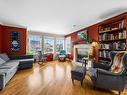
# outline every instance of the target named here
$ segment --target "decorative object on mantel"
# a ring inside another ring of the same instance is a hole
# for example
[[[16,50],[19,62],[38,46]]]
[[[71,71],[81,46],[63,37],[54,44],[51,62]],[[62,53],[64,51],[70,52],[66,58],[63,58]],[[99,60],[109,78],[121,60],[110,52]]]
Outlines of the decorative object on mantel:
[[[10,32],[10,47],[11,51],[16,52],[18,52],[20,49],[20,33],[18,32]]]

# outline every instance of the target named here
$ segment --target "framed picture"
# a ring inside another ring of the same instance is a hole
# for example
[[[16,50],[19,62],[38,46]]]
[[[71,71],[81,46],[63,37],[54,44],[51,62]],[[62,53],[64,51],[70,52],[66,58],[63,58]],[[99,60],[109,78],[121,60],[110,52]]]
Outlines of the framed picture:
[[[10,32],[10,47],[11,51],[16,52],[18,52],[20,49],[20,33],[18,32]]]
[[[78,34],[78,40],[88,40],[88,30],[86,28],[85,30],[79,31]]]

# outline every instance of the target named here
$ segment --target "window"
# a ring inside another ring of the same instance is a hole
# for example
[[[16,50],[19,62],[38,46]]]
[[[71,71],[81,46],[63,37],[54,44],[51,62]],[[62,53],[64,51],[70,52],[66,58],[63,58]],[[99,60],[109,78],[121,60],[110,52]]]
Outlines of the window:
[[[45,53],[43,54],[48,53],[57,53],[61,50],[64,50],[64,37],[55,37],[45,36],[35,35],[29,34],[27,43],[28,43],[27,49],[28,47],[27,52],[29,54],[36,54],[37,51],[42,51],[42,53]]]
[[[64,40],[66,40],[66,44],[65,47],[66,45],[66,50],[67,54],[71,54],[71,37],[68,37]]]
[[[57,53],[62,50],[64,49],[64,38],[56,38],[56,53]]]
[[[34,54],[38,51],[41,51],[42,49],[42,37],[41,36],[31,35],[29,37],[29,52],[30,54]]]
[[[52,37],[44,37],[44,53],[54,53],[54,38]]]

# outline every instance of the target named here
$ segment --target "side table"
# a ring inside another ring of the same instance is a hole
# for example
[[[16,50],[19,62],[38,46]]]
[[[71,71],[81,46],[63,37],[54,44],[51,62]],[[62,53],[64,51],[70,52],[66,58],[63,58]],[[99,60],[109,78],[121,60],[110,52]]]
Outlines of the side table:
[[[94,58],[84,58],[86,57],[82,58],[82,63],[83,61],[82,66],[85,65],[85,68],[88,63],[88,61],[92,61],[91,62],[95,60]]]

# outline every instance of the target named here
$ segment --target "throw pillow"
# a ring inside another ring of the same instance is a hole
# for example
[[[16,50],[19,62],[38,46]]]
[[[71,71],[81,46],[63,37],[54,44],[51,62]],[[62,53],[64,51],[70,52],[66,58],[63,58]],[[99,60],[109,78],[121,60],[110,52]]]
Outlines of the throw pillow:
[[[3,53],[4,54],[0,54],[0,58],[2,58],[5,62],[6,60],[6,62],[10,60],[7,54]]]
[[[122,72],[123,68],[122,57],[123,59],[124,52],[120,52],[116,54],[114,58],[113,64],[111,68],[111,72],[118,73]]]
[[[0,65],[4,63],[6,62],[1,58],[0,59]]]

